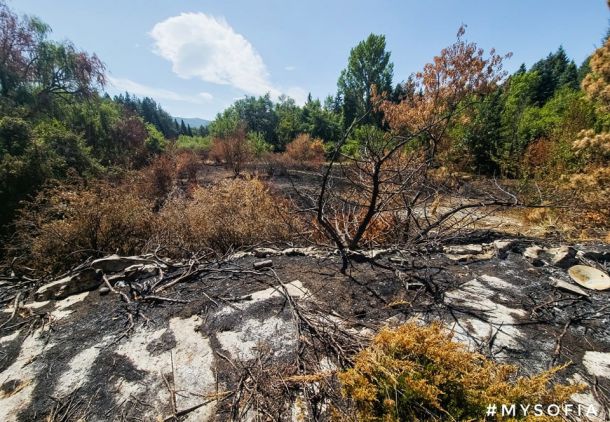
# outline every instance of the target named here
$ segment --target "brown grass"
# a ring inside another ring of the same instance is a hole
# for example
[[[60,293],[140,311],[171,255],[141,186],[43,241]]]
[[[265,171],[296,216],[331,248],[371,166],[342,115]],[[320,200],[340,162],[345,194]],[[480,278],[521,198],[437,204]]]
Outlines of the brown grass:
[[[172,254],[179,254],[181,250],[198,251],[208,249],[223,252],[240,247],[259,244],[265,242],[280,242],[290,238],[290,232],[286,223],[288,208],[287,203],[273,196],[268,189],[261,181],[254,179],[248,180],[235,179],[205,188],[196,188],[192,194],[192,200],[179,199],[169,202],[161,211],[159,217],[163,223],[159,227],[156,242],[168,248]]]
[[[45,190],[34,200],[24,206],[17,222],[16,235],[7,252],[8,258],[18,257],[20,263],[44,272],[60,272],[80,263],[87,258],[116,253],[124,255],[150,252],[160,246],[166,255],[179,258],[203,251],[221,254],[234,249],[256,245],[264,242],[276,243],[291,239],[295,230],[288,225],[290,208],[287,201],[273,194],[264,183],[256,179],[231,179],[206,187],[194,185],[180,186],[175,185],[176,174],[180,173],[180,159],[164,159],[156,162],[148,168],[116,185],[108,182],[99,182],[92,185],[59,185]]]
[[[17,224],[16,243],[16,255],[24,255],[28,265],[37,269],[54,272],[65,269],[81,262],[88,257],[112,253],[129,254],[140,252],[151,234],[151,221],[155,220],[152,211],[152,202],[136,195],[128,184],[117,187],[104,183],[98,183],[89,187],[77,189],[64,186],[59,186],[45,190],[32,202],[26,205],[21,211]]]

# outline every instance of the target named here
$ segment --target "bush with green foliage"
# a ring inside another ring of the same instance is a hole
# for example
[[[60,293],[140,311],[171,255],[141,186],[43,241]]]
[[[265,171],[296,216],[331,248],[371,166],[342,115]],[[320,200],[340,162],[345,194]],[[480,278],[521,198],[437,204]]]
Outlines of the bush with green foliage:
[[[212,144],[212,140],[210,136],[194,136],[180,135],[175,142],[175,147],[180,150],[189,150],[201,152],[209,151]]]

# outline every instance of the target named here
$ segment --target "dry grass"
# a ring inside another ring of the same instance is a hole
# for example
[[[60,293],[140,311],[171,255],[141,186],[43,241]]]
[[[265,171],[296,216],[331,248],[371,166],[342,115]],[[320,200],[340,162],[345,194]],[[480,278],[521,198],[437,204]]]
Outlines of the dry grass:
[[[228,181],[224,181],[207,188],[198,187],[192,193],[192,199],[178,199],[168,202],[159,214],[160,224],[156,235],[155,242],[166,247],[173,255],[185,250],[196,251],[211,249],[215,251],[226,252],[232,249],[259,244],[265,242],[280,242],[290,238],[290,231],[285,219],[288,212],[287,203],[272,195],[269,190],[261,181],[254,179],[246,180],[235,179]]]
[[[116,185],[106,182],[99,182],[93,185],[60,185],[47,189],[22,209],[17,224],[16,235],[7,254],[9,259],[17,257],[19,262],[37,270],[54,273],[68,269],[88,258],[114,253],[126,255],[150,252],[161,246],[162,252],[171,257],[180,258],[202,252],[224,253],[238,248],[257,245],[265,242],[276,243],[290,239],[295,231],[288,225],[289,203],[275,195],[258,179],[231,179],[206,187],[190,185],[180,187],[175,175],[180,173],[180,160],[166,159],[158,161],[140,173]],[[186,169],[190,167],[190,159],[186,159]]]
[[[140,252],[151,234],[151,222],[154,218],[150,201],[135,194],[128,185],[116,187],[105,183],[99,183],[89,187],[77,189],[60,186],[45,190],[31,203],[22,209],[17,225],[15,254],[23,256],[29,266],[42,270],[54,272],[65,269],[75,264],[80,263],[87,257],[112,253],[129,254]]]
[[[582,390],[583,386],[553,384],[553,375],[562,368],[555,368],[530,377],[517,377],[517,367],[496,363],[476,353],[468,351],[462,344],[452,341],[451,333],[443,329],[440,323],[423,326],[410,322],[396,329],[384,329],[374,339],[371,345],[357,355],[354,367],[339,374],[345,396],[352,402],[356,421],[484,420],[487,405],[491,403],[513,403],[517,405],[564,403],[568,401],[571,395]],[[540,417],[535,420],[550,420]]]
[[[527,208],[514,210],[513,216],[522,220],[528,228],[527,235],[543,236],[550,234],[558,234],[566,239],[574,241],[605,240],[610,239],[610,169],[606,167],[591,167],[580,173],[562,176],[554,180],[542,180],[536,184],[537,190],[524,194],[524,203],[532,203],[546,206],[539,208]]]

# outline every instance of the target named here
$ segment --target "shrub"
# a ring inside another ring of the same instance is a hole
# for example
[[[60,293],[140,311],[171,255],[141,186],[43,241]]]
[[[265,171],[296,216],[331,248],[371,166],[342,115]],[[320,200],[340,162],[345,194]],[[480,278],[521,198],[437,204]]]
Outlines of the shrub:
[[[190,150],[198,152],[206,152],[210,150],[212,143],[212,139],[208,136],[205,137],[201,136],[191,136],[181,135],[176,139],[175,145],[178,150]]]
[[[186,178],[189,183],[195,183],[197,178],[197,173],[201,165],[201,158],[196,152],[192,151],[183,151],[178,153],[176,157],[176,170],[178,178]]]
[[[610,161],[610,132],[595,133],[591,128],[590,130],[584,130],[579,133],[577,139],[573,142],[572,146],[577,155],[583,157],[589,163],[600,165],[604,165]]]
[[[286,146],[286,153],[289,158],[300,164],[319,164],[323,162],[325,157],[324,145],[321,139],[314,139],[308,134],[300,134],[290,143]]]
[[[426,326],[421,326],[414,322],[409,322],[394,330],[385,328],[374,339],[371,345],[356,356],[354,367],[339,374],[344,393],[354,404],[357,420],[368,421],[485,420],[487,404],[513,403],[517,405],[562,403],[568,401],[571,394],[582,390],[582,386],[550,385],[553,375],[561,368],[555,368],[530,377],[516,377],[517,370],[514,366],[498,364],[476,353],[468,351],[463,344],[452,341],[451,334],[443,329],[439,322]]]
[[[147,137],[145,141],[145,145],[147,150],[149,154],[154,156],[159,154],[165,150],[167,146],[167,142],[164,136],[153,124],[147,123],[146,126]]]
[[[268,176],[287,176],[289,173],[289,169],[298,167],[298,164],[287,155],[284,153],[268,153],[263,156],[261,160],[263,164],[265,170]]]
[[[239,175],[241,172],[245,163],[252,157],[252,148],[246,137],[245,131],[242,129],[237,129],[232,135],[225,138],[216,138],[214,139],[210,153],[211,158],[218,163],[224,163],[228,168],[232,169],[235,175]]]
[[[263,135],[259,132],[250,132],[248,135],[248,142],[250,146],[252,153],[255,157],[259,158],[269,153],[273,150],[273,146],[266,141]]]
[[[155,205],[154,208],[158,210],[168,198],[174,189],[176,180],[178,175],[176,161],[175,157],[168,154],[164,154],[154,159],[150,165],[140,171],[137,178],[138,182],[138,189],[140,194],[149,200],[154,201]]]
[[[265,241],[281,241],[290,238],[290,232],[285,222],[287,207],[285,203],[272,195],[268,189],[261,181],[254,179],[247,180],[233,179],[208,187],[197,187],[192,194],[192,199],[177,199],[169,201],[161,211],[159,229],[155,242],[166,247],[172,255],[179,255],[185,251],[197,251],[208,249],[224,252],[236,248],[258,244]]]
[[[569,186],[572,192],[571,199],[574,206],[566,213],[562,213],[562,218],[568,220],[572,226],[580,230],[579,237],[584,238],[599,238],[598,234],[610,234],[610,168],[607,167],[591,168],[587,172],[580,174],[576,174],[570,177]]]
[[[154,216],[149,202],[137,196],[129,185],[114,187],[105,183],[98,183],[91,187],[78,189],[63,185],[57,186],[43,190],[36,198],[21,210],[17,223],[17,238],[16,245],[25,256],[27,263],[37,269],[54,272],[64,270],[81,262],[89,256],[98,256],[111,253],[128,254],[139,253],[149,237],[154,223]]]
[[[34,138],[42,145],[43,145],[55,154],[54,167],[54,176],[64,178],[67,174],[69,169],[74,169],[81,175],[92,174],[101,171],[101,167],[98,162],[94,159],[91,152],[91,148],[87,146],[81,136],[74,133],[57,120],[42,122],[36,126],[33,132]]]

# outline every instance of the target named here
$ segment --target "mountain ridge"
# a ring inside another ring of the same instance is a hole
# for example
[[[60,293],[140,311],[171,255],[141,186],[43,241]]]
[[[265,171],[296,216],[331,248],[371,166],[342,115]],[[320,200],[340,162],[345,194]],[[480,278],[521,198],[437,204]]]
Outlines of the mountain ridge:
[[[197,128],[201,126],[207,126],[211,121],[206,119],[194,117],[188,118],[184,117],[180,117],[174,116],[174,119],[180,124],[181,121],[184,121],[185,125],[189,125],[193,128]]]

